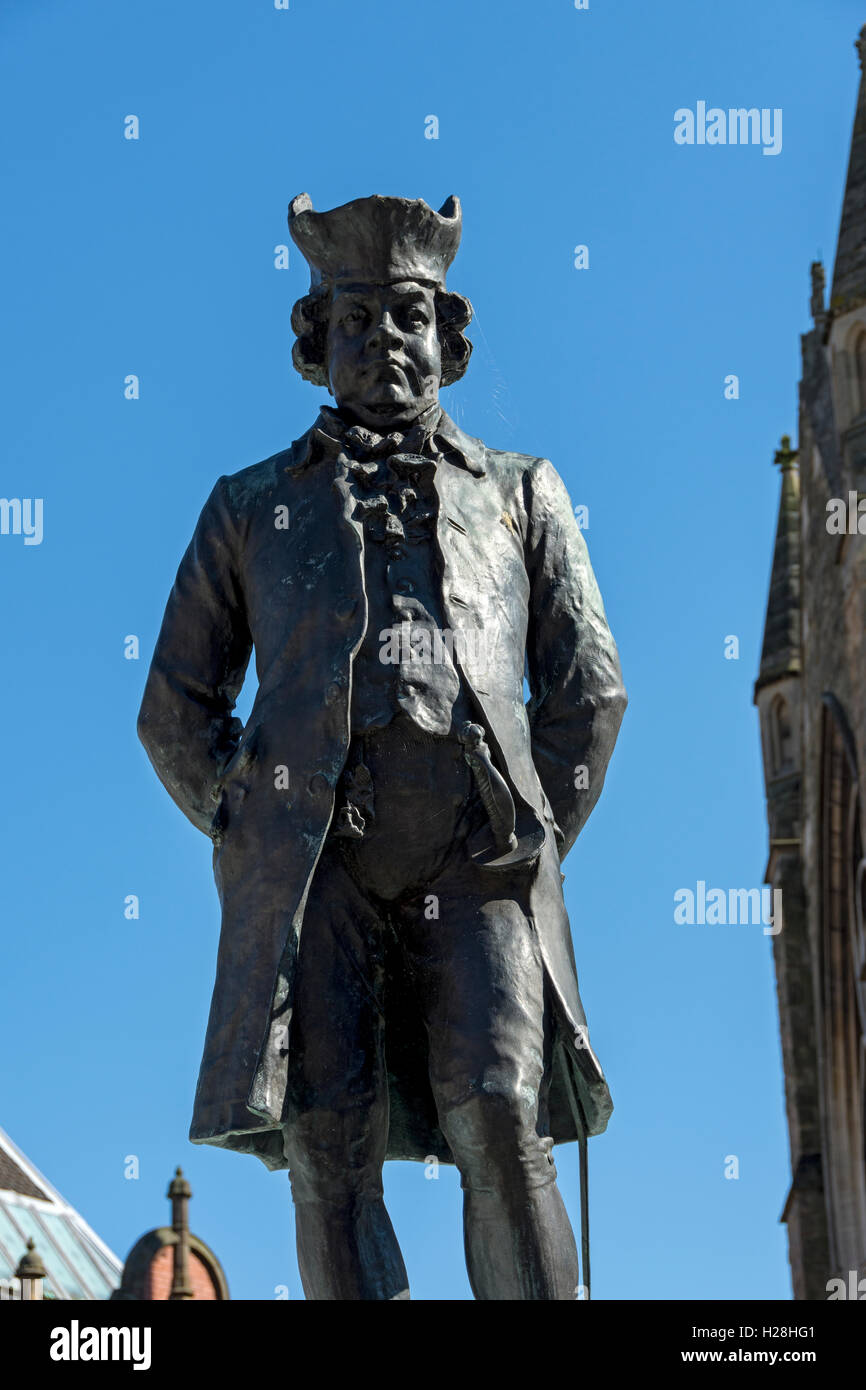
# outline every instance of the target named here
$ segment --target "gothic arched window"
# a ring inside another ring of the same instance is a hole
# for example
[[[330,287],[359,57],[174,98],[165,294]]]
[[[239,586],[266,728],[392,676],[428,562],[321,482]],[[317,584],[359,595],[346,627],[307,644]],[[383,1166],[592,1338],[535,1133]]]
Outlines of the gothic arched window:
[[[866,980],[862,974],[866,953],[864,934],[866,883],[854,745],[844,713],[833,696],[824,695],[821,795],[822,954],[821,968],[824,1083],[823,1092],[825,1153],[824,1176],[830,1222],[831,1256],[835,1272],[857,1269],[866,1258]]]
[[[853,348],[855,391],[854,415],[866,412],[866,332],[860,331],[854,343]]]

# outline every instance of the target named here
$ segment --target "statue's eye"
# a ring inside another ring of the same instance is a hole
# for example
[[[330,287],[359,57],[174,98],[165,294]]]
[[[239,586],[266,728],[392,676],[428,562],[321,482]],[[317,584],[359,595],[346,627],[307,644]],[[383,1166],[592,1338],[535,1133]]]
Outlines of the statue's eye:
[[[362,308],[358,307],[348,311],[343,317],[342,322],[347,323],[357,323],[362,321],[366,317]]]
[[[425,312],[420,309],[414,309],[409,311],[407,318],[408,322],[414,326],[426,326],[429,320]]]

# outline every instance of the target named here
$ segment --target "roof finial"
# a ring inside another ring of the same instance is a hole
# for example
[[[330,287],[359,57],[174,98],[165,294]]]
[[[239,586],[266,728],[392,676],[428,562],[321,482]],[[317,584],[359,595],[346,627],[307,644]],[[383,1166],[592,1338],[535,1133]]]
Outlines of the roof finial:
[[[43,1296],[42,1287],[42,1281],[48,1276],[43,1262],[35,1246],[34,1238],[30,1236],[26,1243],[26,1252],[22,1257],[15,1271],[15,1275],[21,1282],[21,1300],[41,1300]]]
[[[194,1297],[190,1276],[190,1237],[188,1217],[188,1202],[192,1194],[190,1185],[183,1175],[181,1167],[177,1166],[174,1178],[169,1186],[168,1194],[172,1204],[172,1225],[176,1238],[174,1246],[173,1271],[173,1279],[169,1300],[189,1300]]]
[[[817,323],[823,320],[825,313],[825,293],[826,277],[824,267],[820,257],[811,263],[810,271],[811,277],[811,290],[810,309],[813,319]]]
[[[774,459],[774,463],[780,466],[783,472],[793,469],[798,457],[798,451],[790,449],[791,440],[789,435],[786,434],[781,437],[781,448],[775,452]]]

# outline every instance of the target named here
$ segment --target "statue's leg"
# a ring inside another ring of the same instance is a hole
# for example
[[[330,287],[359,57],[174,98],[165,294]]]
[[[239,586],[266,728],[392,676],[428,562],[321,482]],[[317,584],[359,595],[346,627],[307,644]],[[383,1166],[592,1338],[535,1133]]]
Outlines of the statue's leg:
[[[382,1005],[383,962],[382,929],[374,912],[344,869],[339,851],[329,841],[318,867],[304,916],[298,959],[289,1043],[289,1087],[284,1122],[284,1143],[296,1215],[297,1256],[305,1295],[310,1300],[386,1300],[408,1298],[408,1278],[383,1199],[382,1172],[388,1134],[388,1092],[385,1068]]]
[[[477,1300],[574,1300],[579,1282],[578,1256],[573,1232],[557,1185],[551,1139],[546,1136],[546,1104],[552,1047],[551,1014],[546,1004],[544,970],[533,926],[516,897],[461,893],[451,896],[444,878],[432,886],[439,900],[439,920],[429,923],[419,914],[401,924],[401,935],[417,985],[428,1033],[430,1078],[441,1126],[460,1170],[464,1196],[464,1237],[469,1278]]]

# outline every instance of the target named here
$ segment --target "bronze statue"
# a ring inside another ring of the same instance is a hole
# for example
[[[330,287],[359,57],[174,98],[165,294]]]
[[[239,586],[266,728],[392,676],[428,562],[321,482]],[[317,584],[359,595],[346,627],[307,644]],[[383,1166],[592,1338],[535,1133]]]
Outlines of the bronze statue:
[[[222,919],[216,978],[190,1139],[256,1154],[272,1169],[288,1168],[296,1210],[298,1257],[305,1294],[310,1299],[408,1299],[405,1266],[382,1199],[382,1164],[387,1158],[455,1162],[463,1180],[466,1260],[477,1299],[574,1299],[580,1280],[576,1244],[556,1183],[552,1145],[603,1131],[612,1107],[604,1075],[587,1037],[559,868],[600,793],[626,702],[615,644],[565,487],[548,460],[493,449],[461,431],[440,406],[438,392],[467,370],[470,303],[444,286],[461,234],[460,202],[452,196],[437,213],[422,201],[374,195],[319,214],[303,194],[289,205],[290,232],[311,267],[311,288],[293,309],[295,367],[336,399],[288,449],[218,481],[205,504],[167,604],[141,707],[138,732],[161,780],[192,823],[211,837]],[[258,691],[246,727],[231,715],[254,648]]]

